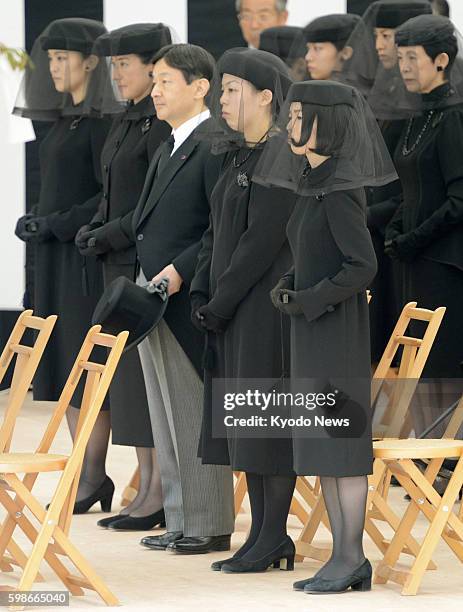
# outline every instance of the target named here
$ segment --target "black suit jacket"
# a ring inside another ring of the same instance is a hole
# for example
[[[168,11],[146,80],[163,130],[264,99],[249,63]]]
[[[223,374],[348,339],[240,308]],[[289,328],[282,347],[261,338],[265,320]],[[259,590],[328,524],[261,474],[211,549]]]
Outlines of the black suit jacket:
[[[208,226],[210,207],[210,196],[220,172],[223,157],[211,155],[209,143],[197,141],[193,132],[189,137],[174,153],[161,172],[157,172],[159,159],[168,144],[163,145],[156,151],[147,173],[144,186],[132,219],[132,229],[136,245],[138,260],[147,279],[151,279],[171,262],[184,281],[181,290],[170,298],[164,318],[198,372],[202,375],[201,361],[205,337],[191,324],[190,315],[189,286],[194,274],[202,236]]]

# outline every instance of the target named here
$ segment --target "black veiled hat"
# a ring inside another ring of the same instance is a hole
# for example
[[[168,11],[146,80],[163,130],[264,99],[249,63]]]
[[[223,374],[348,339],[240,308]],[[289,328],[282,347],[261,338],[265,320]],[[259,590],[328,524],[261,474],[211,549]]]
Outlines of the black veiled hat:
[[[94,51],[97,55],[104,56],[110,56],[143,53],[153,52],[153,54],[164,46],[172,43],[171,31],[169,27],[162,23],[139,23],[135,24],[131,24],[101,35],[95,42]]]
[[[340,45],[346,43],[354,29],[361,20],[360,16],[353,14],[330,14],[314,19],[303,29],[306,42],[329,42]]]
[[[346,104],[353,107],[355,106],[354,102],[357,94],[353,87],[332,81],[315,80],[310,82],[310,87],[307,86],[307,82],[294,83],[290,89],[287,97],[287,101],[292,102],[298,101],[303,103],[321,106],[333,106],[341,104]]]
[[[39,38],[40,45],[43,50],[57,49],[61,50],[76,51],[88,55],[92,53],[94,42],[97,37],[106,32],[106,29],[102,23],[92,20],[83,18],[66,18],[53,21],[49,25]]]
[[[117,334],[122,331],[129,330],[129,337],[124,352],[130,349],[142,341],[162,319],[168,303],[167,290],[167,282],[163,280],[156,284],[149,283],[145,286],[140,286],[125,277],[118,277],[108,285],[96,306],[92,318],[93,324],[100,324],[105,333]]]
[[[81,103],[74,106],[70,92],[57,90],[50,73],[50,66],[48,54],[50,50],[81,53],[85,56],[91,56],[95,40],[107,30],[101,22],[82,18],[67,18],[52,21],[35,41],[31,53],[31,63],[26,67],[14,108],[13,114],[43,121],[54,121],[63,115],[80,116],[101,116],[104,95],[110,86],[110,78],[107,61],[98,57],[96,65],[88,74],[85,98]],[[63,70],[67,75],[70,67],[66,56]]]
[[[282,93],[285,97],[292,82],[287,66],[281,59],[272,53],[260,50],[245,48],[235,48],[227,51],[220,58],[218,64],[218,70],[221,75],[228,73],[241,78],[250,82],[259,90],[270,89],[273,93],[277,84],[281,87]]]
[[[429,0],[382,0],[373,4],[377,6],[377,11],[375,16],[374,25],[379,28],[395,29],[401,25],[406,21],[417,16],[428,13],[431,14],[432,10]]]
[[[443,44],[452,39],[457,43],[457,39],[455,35],[455,28],[452,22],[446,17],[435,15],[422,15],[409,20],[399,27],[395,33],[395,41],[397,46],[417,46],[442,43]]]
[[[296,59],[305,55],[306,51],[305,37],[302,28],[294,26],[277,26],[268,28],[261,32],[260,37],[259,49],[265,51],[272,53],[285,61]]]
[[[397,179],[397,175],[375,118],[363,96],[354,87],[333,81],[320,81],[314,80],[296,83],[292,85],[275,125],[253,175],[253,181],[268,187],[275,186],[287,189],[304,196],[318,196],[340,190],[355,189],[366,186],[380,186]],[[317,167],[311,166],[307,155],[310,150],[328,158]],[[309,143],[315,121],[317,122],[316,149],[309,149]],[[296,122],[300,122],[298,142],[293,140]],[[292,107],[293,103],[301,103],[300,109]]]

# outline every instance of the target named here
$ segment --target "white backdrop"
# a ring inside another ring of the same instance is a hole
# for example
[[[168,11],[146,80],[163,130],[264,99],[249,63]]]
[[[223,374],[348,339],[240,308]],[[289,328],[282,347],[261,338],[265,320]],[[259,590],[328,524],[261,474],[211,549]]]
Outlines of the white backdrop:
[[[20,142],[30,139],[20,134],[13,135],[10,129],[12,124],[9,116],[14,98],[15,82],[19,85],[20,74],[12,72],[6,61],[2,60],[0,71],[2,86],[0,93],[0,181],[1,189],[0,212],[0,309],[21,309],[24,283],[24,245],[14,236],[14,230],[17,219],[23,213],[25,206],[25,164],[24,145]],[[2,16],[0,20],[0,41],[10,47],[24,47],[24,23],[23,2],[9,1],[7,11],[3,5]],[[28,129],[28,122],[18,118],[20,132],[23,121]],[[13,136],[15,141],[11,142]]]
[[[289,15],[288,24],[292,25],[305,26],[316,17],[332,13],[342,13],[346,11],[346,0],[289,0],[288,5]]]

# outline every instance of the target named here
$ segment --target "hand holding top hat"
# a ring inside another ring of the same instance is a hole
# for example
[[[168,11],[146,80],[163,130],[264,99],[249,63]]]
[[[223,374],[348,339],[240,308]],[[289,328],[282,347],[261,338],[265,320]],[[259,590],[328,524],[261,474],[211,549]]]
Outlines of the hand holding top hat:
[[[173,264],[169,264],[154,277],[150,282],[156,284],[164,279],[168,279],[168,295],[171,296],[179,291],[183,283],[183,279],[178,273]]]
[[[118,277],[106,288],[95,309],[92,319],[92,323],[101,325],[104,332],[116,335],[123,330],[129,330],[129,338],[124,351],[131,349],[143,340],[155,327],[163,317],[168,303],[168,290],[169,280],[166,276],[155,283],[151,282],[144,286],[140,286],[125,277]]]

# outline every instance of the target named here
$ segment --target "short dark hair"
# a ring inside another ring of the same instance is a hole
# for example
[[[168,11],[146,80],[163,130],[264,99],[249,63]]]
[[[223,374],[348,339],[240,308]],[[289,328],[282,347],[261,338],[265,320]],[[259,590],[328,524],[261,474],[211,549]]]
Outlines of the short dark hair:
[[[215,61],[209,52],[197,45],[182,43],[184,44],[172,44],[164,46],[156,53],[152,59],[153,64],[163,59],[170,67],[181,71],[187,84],[191,84],[194,79],[204,78],[211,82],[214,75],[215,69]]]
[[[141,61],[144,65],[152,64],[153,60],[153,52],[151,51],[147,51],[149,52],[144,52],[134,53]]]
[[[361,141],[359,130],[353,127],[357,124],[353,119],[352,107],[346,104],[339,104],[331,106],[324,106],[305,103],[301,103],[302,109],[302,121],[301,138],[299,143],[293,143],[297,146],[304,146],[310,138],[313,126],[315,120],[317,120],[317,145],[314,152],[320,155],[329,156],[338,156],[341,152],[345,150],[345,143],[349,142],[349,148],[354,155],[360,145]]]
[[[434,61],[439,54],[446,53],[449,58],[449,62],[445,70],[445,76],[449,75],[458,53],[458,42],[456,36],[453,34],[444,38],[440,41],[429,44],[422,44],[423,48],[427,55]]]
[[[450,8],[448,3],[447,0],[431,0],[433,11],[436,14],[448,17],[450,17]]]

